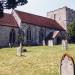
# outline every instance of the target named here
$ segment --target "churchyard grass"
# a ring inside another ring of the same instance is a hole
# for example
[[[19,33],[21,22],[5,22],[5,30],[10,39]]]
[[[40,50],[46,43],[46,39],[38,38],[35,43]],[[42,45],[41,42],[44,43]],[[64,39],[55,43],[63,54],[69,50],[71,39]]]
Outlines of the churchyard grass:
[[[67,51],[63,50],[62,51],[61,45],[57,45],[53,47],[43,46],[37,46],[25,47],[23,48],[27,49],[27,52],[23,53],[23,56],[19,57],[21,56],[16,56],[16,48],[1,48],[0,51],[0,75],[59,75],[60,69],[60,62],[61,58],[64,53],[67,53],[73,57],[75,61],[75,44],[71,44],[70,43],[69,48]]]

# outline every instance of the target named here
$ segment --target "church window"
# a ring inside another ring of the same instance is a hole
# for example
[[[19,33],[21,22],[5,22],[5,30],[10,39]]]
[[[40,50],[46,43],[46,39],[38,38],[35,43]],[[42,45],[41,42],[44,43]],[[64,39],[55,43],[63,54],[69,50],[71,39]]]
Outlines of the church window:
[[[61,20],[61,16],[60,15],[59,20]]]
[[[56,14],[54,14],[54,21],[56,18]]]
[[[30,41],[31,39],[31,31],[30,26],[27,30],[27,41]]]
[[[44,38],[44,30],[41,28],[39,32],[39,42],[41,45]]]
[[[23,32],[20,28],[18,31],[18,43],[22,42],[23,44],[24,40],[24,30]]]
[[[15,37],[16,33],[15,35],[15,30],[13,29],[11,29],[9,36],[9,42],[10,44],[14,44],[15,42],[16,37],[15,39]]]

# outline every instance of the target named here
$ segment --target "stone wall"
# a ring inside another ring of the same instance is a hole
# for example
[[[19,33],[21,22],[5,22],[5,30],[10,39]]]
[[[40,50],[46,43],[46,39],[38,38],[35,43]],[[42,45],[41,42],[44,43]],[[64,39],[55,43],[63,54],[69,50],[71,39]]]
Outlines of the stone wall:
[[[27,30],[30,26],[31,32],[31,41],[35,43],[39,43],[39,37],[38,39],[39,34],[38,36],[39,32],[38,34],[40,27],[28,24],[24,23],[22,23],[22,27],[24,31],[24,36],[25,34],[24,39],[24,44],[27,44],[27,40],[28,42],[27,37]]]
[[[57,9],[53,11],[51,11],[47,13],[47,17],[55,20],[66,30],[67,30],[67,25],[71,22],[72,22],[74,18],[75,20],[75,11],[74,10],[67,7],[63,7],[58,9]]]
[[[28,43],[27,42],[27,30],[30,26],[31,30],[31,39],[33,44],[40,44],[40,41],[39,36],[40,36],[39,33],[41,29],[43,30],[43,34],[44,36],[42,41],[41,41],[42,43],[44,39],[45,41],[45,39],[49,34],[51,32],[55,30],[44,27],[40,27],[35,25],[32,25],[24,23],[23,22],[22,26],[24,33],[24,44]],[[0,36],[1,34],[0,39],[0,45],[1,47],[5,46],[9,46],[9,38],[10,32],[13,27],[1,26],[0,27]],[[16,38],[15,41],[16,39],[15,44],[19,43],[18,42],[18,28],[14,28],[16,34]]]
[[[66,29],[66,26],[65,28],[66,22],[65,23],[66,19],[66,8],[64,6],[63,8],[57,9],[53,11],[51,11],[47,13],[47,17],[55,20],[64,28]]]
[[[40,39],[39,38],[40,35],[39,35],[40,29],[41,31],[43,30],[43,34],[44,36],[42,41],[45,40],[45,38],[48,36],[50,32],[53,32],[54,30],[53,29],[50,29],[46,27],[40,27],[38,25],[31,25],[31,24],[22,23],[22,27],[24,32],[24,42],[26,44],[26,41],[27,41],[27,30],[30,27],[31,30],[31,40],[32,40],[32,42],[36,43],[36,44],[40,44]],[[41,30],[41,29],[43,29]]]
[[[9,45],[9,38],[10,32],[12,28],[13,27],[1,26],[0,27],[0,47],[7,46]],[[16,43],[17,41],[17,33],[18,29],[16,28],[15,27],[16,37]]]

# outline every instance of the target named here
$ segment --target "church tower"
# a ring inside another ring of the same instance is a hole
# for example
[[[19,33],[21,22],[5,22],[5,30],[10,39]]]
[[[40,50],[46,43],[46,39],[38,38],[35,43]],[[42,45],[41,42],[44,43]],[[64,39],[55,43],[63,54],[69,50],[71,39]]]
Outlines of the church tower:
[[[47,13],[47,17],[55,20],[66,30],[67,30],[67,25],[71,22],[72,22],[74,18],[75,20],[75,11],[74,10],[67,7],[63,7],[58,9],[57,9],[53,11],[51,11]]]

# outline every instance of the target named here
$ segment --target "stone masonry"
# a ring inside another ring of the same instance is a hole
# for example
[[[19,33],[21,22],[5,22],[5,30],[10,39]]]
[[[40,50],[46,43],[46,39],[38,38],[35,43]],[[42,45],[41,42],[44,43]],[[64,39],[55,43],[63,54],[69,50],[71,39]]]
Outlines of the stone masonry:
[[[0,47],[7,46],[9,45],[9,35],[12,28],[12,27],[0,26]],[[15,30],[16,35],[15,44],[18,40],[16,39],[18,39],[17,35],[18,36],[17,32],[18,34],[18,28],[13,29]]]
[[[60,8],[53,11],[51,11],[47,13],[47,17],[55,20],[66,30],[67,30],[67,25],[75,19],[75,11],[74,10],[67,7],[62,7],[64,8]]]
[[[38,19],[38,22],[40,23],[40,20],[41,20],[41,24],[37,24],[37,25],[35,25],[35,19],[34,19],[34,23],[31,23],[30,22],[28,23],[28,20],[27,19],[28,19],[28,17],[30,17],[30,16],[27,16],[27,15],[30,15],[30,14],[22,13],[22,12],[20,13],[20,14],[18,14],[18,11],[14,11],[12,12],[11,17],[10,17],[10,15],[7,16],[5,15],[4,18],[1,19],[1,22],[4,23],[4,24],[1,25],[0,23],[0,47],[5,47],[5,46],[9,46],[11,42],[10,40],[10,38],[13,39],[14,42],[14,46],[16,44],[16,45],[19,44],[20,40],[21,37],[19,35],[20,34],[20,30],[19,27],[22,29],[23,35],[22,35],[23,41],[22,41],[24,45],[27,45],[27,44],[32,44],[32,45],[45,45],[45,43],[48,44],[48,42],[50,43],[49,40],[50,40],[50,37],[51,35],[50,35],[52,32],[59,30],[60,31],[60,30],[62,31],[62,30],[65,30],[61,26],[57,26],[58,23],[56,21],[52,20],[45,22],[44,19],[42,19],[42,20],[40,18],[44,18],[44,17],[40,17],[41,16],[31,15],[31,17],[33,17],[34,18],[35,17],[36,19]],[[43,25],[43,24],[48,24],[48,22],[50,23],[50,21],[52,22],[51,27],[49,26],[49,27],[47,25]],[[22,14],[24,15],[24,14],[26,14],[25,16],[27,16],[27,19],[25,20],[24,16],[22,16]],[[12,31],[12,29],[14,30],[14,36]],[[52,27],[52,24],[54,25],[54,27]],[[46,19],[48,20],[47,18],[45,18],[45,21]],[[16,37],[14,37],[16,33]],[[29,22],[31,19],[29,19]],[[56,25],[56,28],[55,28],[55,25]],[[7,19],[7,17],[9,18]],[[15,23],[17,24],[15,25]],[[11,36],[10,34],[12,34]],[[38,18],[39,17],[39,19]],[[13,19],[15,19],[13,20]],[[27,22],[26,21],[27,20]],[[32,21],[33,22],[33,20]],[[42,23],[43,22],[43,24]],[[55,23],[57,23],[55,24]],[[5,25],[5,24],[7,24]],[[22,13],[22,14],[21,13]],[[9,17],[8,17],[9,16]],[[10,17],[10,18],[9,17]],[[40,19],[40,20],[39,19]],[[2,22],[3,21],[3,22]],[[16,22],[15,21],[16,21]],[[44,22],[43,21],[44,21]],[[55,22],[55,23],[54,22]],[[12,33],[11,33],[12,32]]]

